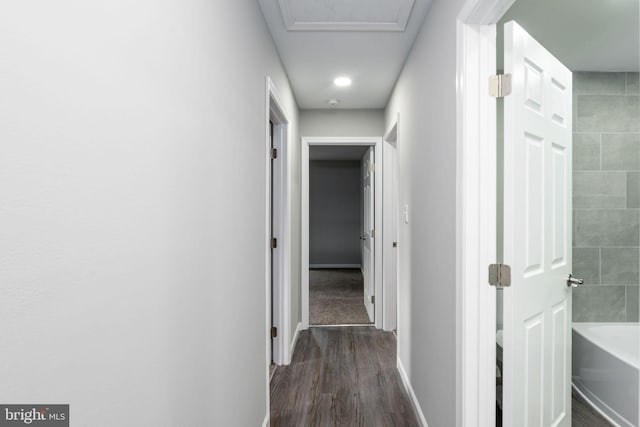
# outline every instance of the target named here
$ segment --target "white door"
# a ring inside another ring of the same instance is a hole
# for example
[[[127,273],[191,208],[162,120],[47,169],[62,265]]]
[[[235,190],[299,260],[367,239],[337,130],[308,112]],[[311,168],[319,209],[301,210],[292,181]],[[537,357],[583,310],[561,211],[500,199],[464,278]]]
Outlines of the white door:
[[[370,147],[364,157],[362,170],[363,176],[363,192],[364,196],[363,217],[363,230],[361,238],[363,239],[363,254],[364,304],[370,321],[374,323],[374,306],[373,302],[374,294],[374,240],[375,236],[374,225],[374,212],[375,194],[374,187],[375,183],[373,167],[374,163],[374,148]]]
[[[512,285],[504,290],[504,337],[503,422],[508,427],[551,426],[571,426],[570,368],[571,358],[571,290],[566,283],[572,264],[571,168],[572,158],[572,73],[516,23],[505,24],[505,73],[512,76],[512,93],[504,98],[504,191],[504,262],[511,266]]]

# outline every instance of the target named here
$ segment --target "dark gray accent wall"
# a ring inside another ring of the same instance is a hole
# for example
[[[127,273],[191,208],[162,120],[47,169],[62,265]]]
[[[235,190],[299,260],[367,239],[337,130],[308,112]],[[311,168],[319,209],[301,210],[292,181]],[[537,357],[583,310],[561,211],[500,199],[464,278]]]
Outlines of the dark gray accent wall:
[[[332,160],[310,161],[309,177],[309,265],[320,264],[360,264],[360,162],[356,161]]]
[[[640,123],[638,73],[611,73],[575,72],[574,77],[573,191],[573,274],[585,280],[585,286],[573,290],[573,321],[638,321],[640,253]]]

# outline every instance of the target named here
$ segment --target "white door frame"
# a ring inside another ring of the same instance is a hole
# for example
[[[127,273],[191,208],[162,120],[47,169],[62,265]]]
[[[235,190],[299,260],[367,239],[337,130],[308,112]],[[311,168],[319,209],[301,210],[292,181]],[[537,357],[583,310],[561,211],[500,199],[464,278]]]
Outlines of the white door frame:
[[[290,325],[291,321],[290,304],[290,267],[291,263],[290,226],[290,201],[288,195],[288,161],[287,150],[289,121],[279,100],[276,89],[271,79],[267,76],[266,81],[265,112],[265,148],[266,176],[265,182],[266,188],[266,232],[264,244],[265,250],[265,280],[266,324],[265,336],[266,340],[267,374],[271,358],[270,350],[271,304],[271,281],[274,281],[273,300],[273,318],[274,324],[277,328],[278,334],[273,343],[273,360],[276,365],[289,364],[291,359],[290,342]],[[273,145],[278,151],[278,158],[272,170],[272,162],[270,156],[270,120],[273,124]],[[271,250],[272,200],[273,200],[273,236],[277,238],[278,246],[275,250]],[[273,172],[273,199],[272,198],[270,180]]]
[[[488,96],[488,77],[496,72],[496,23],[516,0],[467,0],[458,16],[457,35],[457,234],[457,312],[456,341],[457,349],[457,417],[456,426],[495,427],[495,366],[496,290],[488,285],[488,265],[496,261],[497,166],[496,159],[496,100]]]
[[[375,311],[375,327],[381,329],[383,323],[382,278],[382,238],[377,236],[382,236],[382,172],[382,137],[302,137],[301,193],[301,230],[302,234],[301,249],[301,293],[302,329],[309,329],[309,152],[310,146],[362,145],[375,147],[375,213],[374,224],[375,222],[374,253],[375,264],[374,271],[374,286],[376,298]]]
[[[399,235],[399,201],[398,194],[393,192],[398,190],[398,167],[397,156],[398,134],[399,112],[397,117],[383,138],[383,226],[383,242],[383,285],[382,289],[383,295],[383,330],[390,331],[397,329],[398,293],[399,286],[398,263],[400,246],[393,248],[394,239],[398,243]],[[393,261],[396,261],[395,272],[389,272],[393,270]]]

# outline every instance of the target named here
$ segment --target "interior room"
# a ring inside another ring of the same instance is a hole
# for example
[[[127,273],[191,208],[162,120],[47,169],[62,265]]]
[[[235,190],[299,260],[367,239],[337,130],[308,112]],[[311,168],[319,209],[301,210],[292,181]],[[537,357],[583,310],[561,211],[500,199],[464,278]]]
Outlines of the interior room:
[[[613,425],[618,426],[637,426],[639,410],[638,341],[639,276],[640,256],[639,252],[640,186],[638,182],[640,162],[640,112],[638,76],[639,64],[638,3],[622,2],[617,9],[603,3],[517,0],[498,24],[498,70],[504,70],[503,51],[505,23],[514,20],[572,71],[572,219],[573,276],[580,280],[572,290],[572,414],[573,426]],[[501,425],[502,401],[503,313],[507,289],[498,289],[497,342],[497,425]],[[503,102],[498,100],[499,164],[504,169]],[[502,209],[503,174],[499,168],[499,213]],[[502,259],[502,238],[498,235],[498,258]]]

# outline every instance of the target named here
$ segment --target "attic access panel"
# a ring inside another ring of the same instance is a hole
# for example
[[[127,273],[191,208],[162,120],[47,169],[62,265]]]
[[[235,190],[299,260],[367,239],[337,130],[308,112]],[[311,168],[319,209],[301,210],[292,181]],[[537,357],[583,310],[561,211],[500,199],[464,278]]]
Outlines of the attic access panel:
[[[279,0],[280,8],[286,28],[290,31],[405,31],[415,0]]]

